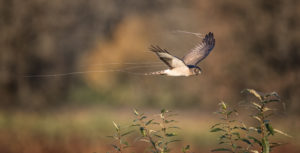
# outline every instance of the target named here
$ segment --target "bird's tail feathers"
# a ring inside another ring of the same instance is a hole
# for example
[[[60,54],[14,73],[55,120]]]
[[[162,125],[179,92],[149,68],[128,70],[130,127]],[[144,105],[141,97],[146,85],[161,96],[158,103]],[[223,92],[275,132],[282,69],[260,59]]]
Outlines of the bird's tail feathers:
[[[160,70],[162,71],[158,71],[147,73],[144,74],[146,75],[166,75],[165,70]]]

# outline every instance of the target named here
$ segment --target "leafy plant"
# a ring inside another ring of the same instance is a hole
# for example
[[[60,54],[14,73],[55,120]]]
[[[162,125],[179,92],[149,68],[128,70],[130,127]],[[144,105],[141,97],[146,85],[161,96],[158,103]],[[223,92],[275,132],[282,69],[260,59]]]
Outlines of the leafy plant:
[[[242,91],[242,93],[249,93],[255,96],[256,100],[250,102],[250,104],[255,110],[250,116],[258,121],[254,127],[247,127],[239,118],[239,114],[237,110],[230,107],[223,101],[219,103],[219,111],[217,112],[220,116],[220,121],[212,126],[210,132],[216,132],[220,134],[219,140],[219,145],[223,146],[212,150],[214,152],[222,151],[236,153],[270,153],[274,147],[278,147],[284,143],[271,141],[272,136],[279,134],[290,137],[289,135],[277,129],[273,128],[270,118],[274,113],[276,109],[273,108],[272,103],[281,103],[280,99],[277,93],[273,92],[265,94],[252,89],[247,89]],[[149,117],[135,109],[134,110],[134,120],[130,127],[137,127],[138,135],[136,141],[146,142],[149,147],[144,150],[154,153],[166,153],[171,152],[171,148],[170,144],[176,142],[181,141],[178,137],[176,132],[180,128],[174,123],[178,122],[172,118],[177,115],[166,109],[162,109],[156,118]],[[112,145],[116,152],[125,153],[126,148],[131,147],[126,140],[125,137],[134,131],[129,128],[124,128],[114,122],[113,123],[116,132],[110,137],[115,139]],[[189,145],[185,146],[180,150],[184,153],[188,153],[190,149]]]
[[[124,153],[124,150],[129,147],[129,145],[125,138],[125,136],[133,132],[133,131],[124,130],[122,126],[122,129],[121,126],[113,121],[113,124],[115,128],[115,133],[111,136],[109,136],[107,137],[112,138],[116,140],[112,142],[112,145],[115,150],[116,151],[122,153]]]
[[[186,146],[182,148],[182,152],[185,153],[191,152],[190,151],[190,145],[186,145]]]
[[[176,138],[177,134],[178,133],[175,133],[174,129],[179,129],[179,127],[175,126],[173,123],[177,122],[173,119],[171,117],[177,115],[165,109],[162,109],[159,115],[158,115],[160,119],[158,122],[155,122],[154,119],[146,119],[148,118],[144,113],[140,113],[136,110],[134,110],[135,118],[133,121],[134,122],[133,126],[137,126],[139,128],[141,136],[138,140],[143,141],[151,144],[152,148],[151,152],[158,153],[166,153],[171,151],[169,144],[172,143],[180,141],[182,141]],[[189,147],[184,150],[184,151],[188,151]]]
[[[210,132],[217,132],[221,133],[219,139],[219,144],[224,146],[224,147],[213,149],[212,152],[221,151],[234,152],[232,153],[241,152],[249,152],[249,147],[251,146],[251,142],[245,137],[243,137],[243,135],[247,135],[247,129],[243,122],[234,119],[238,114],[237,110],[229,108],[229,107],[226,103],[222,101],[223,102],[219,103],[220,107],[218,112],[217,112],[220,116],[220,118],[221,122],[217,123],[211,127],[211,128]],[[248,145],[246,147],[242,147],[246,145],[244,144]]]
[[[255,108],[255,112],[249,116],[253,118],[258,121],[257,126],[255,127],[247,127],[243,122],[232,119],[233,115],[237,113],[237,110],[228,108],[228,105],[223,102],[220,103],[220,109],[217,113],[221,114],[221,122],[216,124],[211,127],[211,132],[221,132],[221,135],[219,139],[219,144],[227,146],[228,147],[218,148],[211,151],[224,151],[236,153],[240,152],[245,153],[251,152],[256,153],[270,153],[272,148],[282,145],[284,143],[270,141],[270,137],[278,133],[290,137],[289,135],[277,129],[274,129],[269,118],[273,115],[275,110],[269,105],[272,103],[281,103],[280,98],[276,92],[266,93],[268,94],[260,93],[253,89],[246,89],[241,92],[244,93],[249,93],[255,96],[257,100],[255,101],[251,101],[251,107]],[[248,145],[240,145],[240,142],[244,142]]]
[[[276,110],[269,105],[272,103],[281,103],[281,101],[279,96],[276,92],[266,93],[268,94],[261,93],[253,89],[247,89],[242,91],[242,93],[249,93],[255,96],[257,100],[252,102],[251,101],[252,106],[256,111],[250,116],[259,122],[257,127],[249,127],[249,130],[253,131],[259,135],[258,137],[253,136],[249,136],[253,141],[254,143],[258,144],[260,149],[259,150],[263,153],[268,153],[270,152],[272,148],[282,145],[282,143],[276,142],[272,142],[269,140],[270,136],[274,136],[276,133],[284,135],[290,137],[289,135],[277,129],[274,129],[269,118],[273,115]],[[259,152],[259,151],[255,150],[252,151],[255,152]]]
[[[143,113],[138,112],[135,108],[133,111],[135,117],[131,126],[132,127],[137,127],[137,132],[138,130],[139,136],[134,140],[138,141],[145,142],[150,145],[149,146],[147,151],[154,153],[167,153],[171,151],[170,144],[181,141],[178,137],[176,131],[181,128],[175,125],[176,121],[172,118],[177,115],[166,109],[162,109],[159,114],[155,115],[159,117],[158,119],[154,118],[150,118]],[[134,131],[127,130],[127,132],[123,132],[120,126],[114,122],[113,122],[116,132],[113,136],[108,136],[115,139],[112,145],[116,152],[124,153],[124,150],[130,146],[124,137]],[[188,145],[184,147],[182,149],[182,153],[189,153],[190,145]]]

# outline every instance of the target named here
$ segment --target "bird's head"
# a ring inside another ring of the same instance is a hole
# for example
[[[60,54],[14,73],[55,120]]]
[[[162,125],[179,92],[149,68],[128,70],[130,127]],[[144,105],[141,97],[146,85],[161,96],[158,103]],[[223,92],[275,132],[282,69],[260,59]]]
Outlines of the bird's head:
[[[198,75],[202,73],[202,71],[200,67],[193,65],[188,65],[189,68],[192,75]]]

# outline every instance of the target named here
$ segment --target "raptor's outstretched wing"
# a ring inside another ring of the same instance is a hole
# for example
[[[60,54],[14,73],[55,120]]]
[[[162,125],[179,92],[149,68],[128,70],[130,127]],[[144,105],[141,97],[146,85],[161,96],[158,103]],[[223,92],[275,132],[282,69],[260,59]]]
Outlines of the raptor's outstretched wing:
[[[170,54],[167,50],[163,49],[162,50],[159,46],[155,46],[151,45],[150,50],[156,53],[159,58],[171,69],[177,67],[186,66],[184,62],[178,58]]]
[[[214,36],[212,32],[209,32],[202,41],[203,42],[199,44],[186,55],[183,58],[184,63],[187,65],[196,65],[205,58],[207,57],[210,52],[211,52],[215,45],[215,41]]]

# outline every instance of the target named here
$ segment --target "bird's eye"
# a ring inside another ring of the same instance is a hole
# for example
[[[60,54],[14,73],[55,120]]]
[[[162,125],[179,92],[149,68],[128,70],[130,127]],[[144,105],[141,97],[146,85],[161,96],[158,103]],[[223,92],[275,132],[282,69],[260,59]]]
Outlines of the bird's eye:
[[[199,71],[199,70],[195,68],[194,71],[196,73],[200,72]]]

